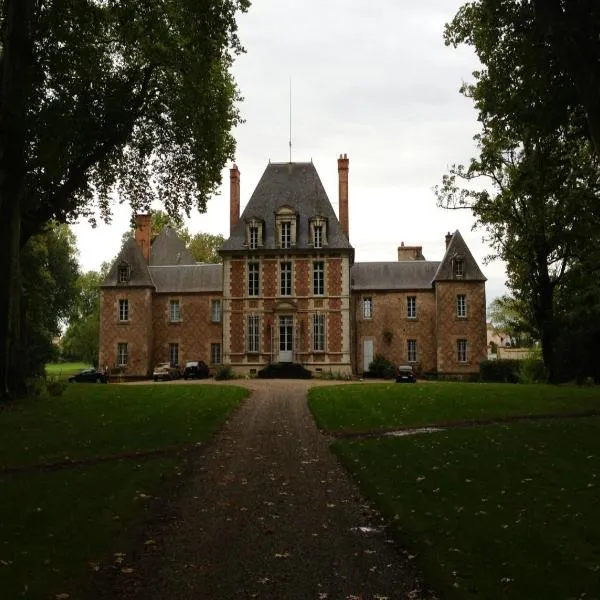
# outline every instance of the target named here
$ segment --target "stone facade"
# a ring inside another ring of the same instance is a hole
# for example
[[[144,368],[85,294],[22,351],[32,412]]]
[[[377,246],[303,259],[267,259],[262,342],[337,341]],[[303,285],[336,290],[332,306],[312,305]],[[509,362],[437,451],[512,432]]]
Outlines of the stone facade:
[[[240,216],[240,172],[235,164],[231,171],[230,208],[230,236],[221,250],[223,265],[198,265],[169,227],[151,241],[149,216],[138,214],[135,239],[126,243],[101,288],[100,364],[118,368],[127,376],[142,377],[150,374],[154,364],[167,361],[182,366],[187,360],[204,360],[214,369],[225,363],[241,374],[252,374],[272,362],[297,362],[316,373],[322,371],[362,374],[376,355],[382,355],[395,364],[412,363],[418,373],[434,372],[458,378],[478,371],[480,361],[486,358],[485,280],[459,232],[446,235],[446,249],[441,262],[425,261],[421,246],[399,246],[397,263],[355,263],[348,228],[348,157],[343,154],[338,161],[341,220],[337,219],[312,163],[270,163]]]

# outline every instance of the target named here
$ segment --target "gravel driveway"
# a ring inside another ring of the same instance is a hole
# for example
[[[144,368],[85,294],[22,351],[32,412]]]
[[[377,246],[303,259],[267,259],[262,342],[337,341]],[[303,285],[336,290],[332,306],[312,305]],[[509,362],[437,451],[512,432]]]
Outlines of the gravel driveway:
[[[215,600],[244,599],[413,599],[434,597],[421,589],[405,555],[387,536],[376,515],[365,504],[357,488],[328,449],[328,438],[318,431],[307,408],[306,393],[315,381],[252,380],[242,383],[253,392],[218,435],[194,461],[186,480],[168,505],[168,513],[173,516],[157,535],[158,544],[144,552],[138,568],[139,577],[135,586],[120,586],[122,597],[156,600],[200,599]]]

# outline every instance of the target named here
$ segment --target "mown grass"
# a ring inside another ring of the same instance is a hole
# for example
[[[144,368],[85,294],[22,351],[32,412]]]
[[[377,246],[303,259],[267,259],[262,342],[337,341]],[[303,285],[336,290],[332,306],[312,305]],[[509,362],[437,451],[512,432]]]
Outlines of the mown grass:
[[[569,386],[484,384],[436,382],[429,383],[405,384],[388,383],[314,387],[309,391],[309,404],[319,427],[328,431],[348,431],[361,432],[462,421],[479,421],[523,415],[568,414],[600,410],[600,388],[578,388]]]
[[[387,438],[334,442],[333,449],[357,479],[364,492],[391,521],[402,543],[406,545],[428,582],[447,600],[483,599],[488,600],[558,600],[600,597],[600,522],[598,515],[600,472],[600,417],[552,420],[451,430],[405,438]]]
[[[71,385],[63,397],[44,400],[28,400],[13,404],[0,411],[0,490],[0,594],[1,598],[53,598],[57,594],[69,594],[74,599],[80,587],[96,568],[126,568],[126,557],[115,556],[119,551],[119,533],[137,521],[146,505],[181,468],[182,456],[176,453],[146,458],[133,456],[133,453],[189,446],[206,440],[249,392],[237,387],[191,385],[163,386]],[[91,463],[48,470],[38,466],[82,459]]]
[[[55,377],[63,379],[80,372],[84,369],[89,368],[91,366],[83,362],[66,362],[62,363],[47,363],[45,368],[47,376]]]

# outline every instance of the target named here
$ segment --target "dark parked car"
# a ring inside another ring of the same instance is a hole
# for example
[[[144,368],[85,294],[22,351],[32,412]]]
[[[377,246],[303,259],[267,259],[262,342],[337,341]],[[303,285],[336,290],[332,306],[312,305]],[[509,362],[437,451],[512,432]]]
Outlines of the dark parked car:
[[[407,382],[408,383],[416,383],[416,378],[414,374],[413,369],[411,365],[402,365],[398,367],[396,374],[396,382],[399,383]]]
[[[183,375],[184,379],[193,378],[205,378],[209,377],[209,369],[207,365],[202,361],[186,361]]]
[[[86,369],[77,374],[68,378],[69,383],[107,383],[107,379],[104,373],[96,369],[90,368],[91,369]]]

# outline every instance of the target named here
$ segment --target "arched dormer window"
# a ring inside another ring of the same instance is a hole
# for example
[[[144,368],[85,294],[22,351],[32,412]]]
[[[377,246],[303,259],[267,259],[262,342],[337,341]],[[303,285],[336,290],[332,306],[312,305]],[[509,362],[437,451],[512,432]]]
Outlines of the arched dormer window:
[[[245,244],[249,249],[254,250],[263,247],[264,243],[264,221],[255,217],[246,220],[246,240]]]
[[[118,266],[117,271],[117,280],[118,284],[126,284],[130,282],[131,269],[129,264],[125,262],[121,262]]]
[[[454,277],[459,278],[464,278],[464,256],[461,254],[456,254],[452,259],[452,272]]]
[[[316,248],[321,248],[327,245],[327,218],[320,216],[316,216],[309,219],[309,244]]]
[[[289,206],[281,206],[275,213],[275,233],[278,246],[283,249],[288,249],[296,246],[297,234],[297,213]]]

